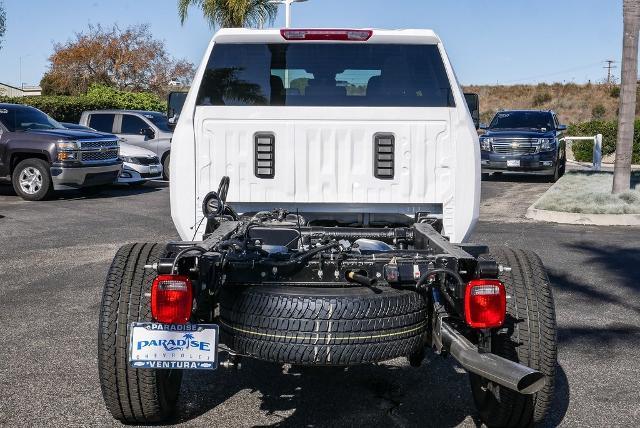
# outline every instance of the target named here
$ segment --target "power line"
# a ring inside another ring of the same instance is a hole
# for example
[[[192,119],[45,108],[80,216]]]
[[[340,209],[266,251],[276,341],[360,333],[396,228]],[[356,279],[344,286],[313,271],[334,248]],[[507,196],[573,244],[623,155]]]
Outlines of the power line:
[[[592,63],[582,65],[554,72],[545,74],[541,74],[518,79],[514,80],[510,80],[502,83],[503,84],[509,84],[516,83],[554,76],[576,71],[584,70],[593,68],[601,63],[600,61]]]

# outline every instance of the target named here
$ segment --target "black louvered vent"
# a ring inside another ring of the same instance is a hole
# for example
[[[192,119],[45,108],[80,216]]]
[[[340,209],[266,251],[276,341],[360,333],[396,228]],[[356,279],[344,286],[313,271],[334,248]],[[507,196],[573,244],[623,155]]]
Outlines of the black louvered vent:
[[[390,134],[377,134],[374,138],[374,177],[381,179],[394,179],[394,164],[395,142],[394,136]]]
[[[274,135],[268,134],[257,134],[255,137],[255,175],[259,178],[269,179],[274,178],[275,172],[275,139]]]

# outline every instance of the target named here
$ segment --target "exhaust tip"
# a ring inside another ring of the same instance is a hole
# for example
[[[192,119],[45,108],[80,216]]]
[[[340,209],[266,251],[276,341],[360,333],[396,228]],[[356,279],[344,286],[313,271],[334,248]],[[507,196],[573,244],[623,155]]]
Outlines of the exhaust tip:
[[[535,371],[524,376],[518,381],[517,386],[517,392],[524,394],[533,394],[537,392],[545,386],[546,380],[545,374]]]

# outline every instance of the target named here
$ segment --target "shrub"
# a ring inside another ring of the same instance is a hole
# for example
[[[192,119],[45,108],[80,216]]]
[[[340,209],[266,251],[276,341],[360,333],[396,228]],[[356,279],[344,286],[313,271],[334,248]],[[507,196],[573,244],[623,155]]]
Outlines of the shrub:
[[[620,88],[619,86],[615,86],[610,89],[610,96],[613,98],[618,98],[620,94]]]
[[[605,107],[601,104],[598,104],[592,108],[592,118],[595,120],[599,120],[603,119],[606,113],[606,111]]]
[[[118,90],[110,87],[99,85],[92,85],[89,89],[85,97],[92,102],[107,103],[118,106],[113,108],[142,110],[153,111],[166,111],[166,102],[161,100],[156,94],[145,92],[130,92]]]
[[[539,93],[534,96],[533,101],[533,106],[540,106],[550,101],[551,101],[552,97],[551,96],[548,92],[543,92],[545,93]]]
[[[102,86],[92,86],[85,96],[46,96],[10,98],[6,97],[0,97],[0,102],[30,105],[43,111],[55,119],[62,122],[78,122],[83,111],[90,110],[113,109],[131,109],[166,112],[166,103],[153,94],[147,93],[137,93],[122,91]]]
[[[599,134],[603,134],[602,151],[602,155],[609,155],[615,152],[617,137],[617,121],[606,121],[596,120],[593,121],[570,125],[568,130],[567,135],[572,136],[593,136]],[[593,141],[575,141],[572,145],[574,155],[576,160],[588,162],[592,162],[593,146]],[[640,120],[635,120],[632,162],[635,164],[640,163]]]

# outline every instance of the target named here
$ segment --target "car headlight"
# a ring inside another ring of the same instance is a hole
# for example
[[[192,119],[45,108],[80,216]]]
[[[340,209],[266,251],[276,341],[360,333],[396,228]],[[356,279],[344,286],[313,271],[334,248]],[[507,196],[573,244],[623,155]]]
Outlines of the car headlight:
[[[542,151],[546,151],[554,149],[555,143],[555,139],[551,138],[540,138],[539,140],[538,138],[539,150]]]
[[[63,140],[56,142],[56,146],[59,152],[60,151],[71,151],[78,150],[79,146],[78,142],[72,141],[61,141]]]
[[[56,142],[57,154],[57,161],[69,161],[78,159],[77,153],[75,153],[79,148],[79,144],[74,141],[67,141],[61,140]]]
[[[126,156],[120,156],[123,162],[131,163],[135,164],[138,163],[134,157]]]
[[[480,147],[482,151],[492,151],[493,138],[489,137],[481,137],[480,140]]]

